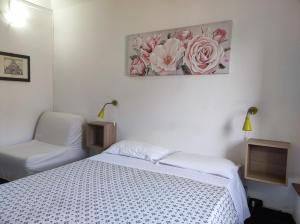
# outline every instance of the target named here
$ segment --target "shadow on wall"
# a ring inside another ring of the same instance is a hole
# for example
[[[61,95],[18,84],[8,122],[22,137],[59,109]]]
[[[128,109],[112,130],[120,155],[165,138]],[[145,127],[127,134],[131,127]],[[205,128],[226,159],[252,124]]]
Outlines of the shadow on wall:
[[[237,164],[244,164],[245,152],[245,142],[240,142],[237,144],[235,144],[229,147],[226,151],[225,157],[233,161]]]
[[[225,138],[231,138],[234,132],[240,132],[241,135],[245,135],[242,141],[235,142],[235,144],[230,145],[226,150],[226,152],[225,157],[233,161],[238,164],[244,164],[246,147],[246,134],[242,130],[242,126],[246,112],[247,106],[245,106],[245,110],[239,110],[232,114],[225,124],[222,131],[224,139]],[[256,132],[255,128],[251,134],[251,135],[255,136]],[[255,123],[253,118],[251,121],[256,127]],[[236,130],[236,127],[238,127],[241,129]],[[242,116],[242,120],[240,119]]]

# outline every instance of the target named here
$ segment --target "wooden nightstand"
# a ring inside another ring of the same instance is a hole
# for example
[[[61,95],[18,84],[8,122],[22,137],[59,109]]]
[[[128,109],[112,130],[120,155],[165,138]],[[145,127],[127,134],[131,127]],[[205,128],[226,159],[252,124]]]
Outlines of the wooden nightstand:
[[[292,183],[293,187],[295,190],[298,196],[300,197],[300,184],[298,183]]]
[[[249,139],[247,143],[246,159],[245,164],[245,178],[251,180],[263,182],[267,183],[287,185],[287,177],[286,173],[287,167],[287,158],[289,146],[290,144],[286,142],[272,141],[268,140],[254,139]]]
[[[90,157],[91,156],[98,154],[102,152],[116,142],[116,124],[112,122],[104,122],[96,121],[94,122],[90,122],[87,124],[86,137],[86,145],[88,149],[88,153]]]

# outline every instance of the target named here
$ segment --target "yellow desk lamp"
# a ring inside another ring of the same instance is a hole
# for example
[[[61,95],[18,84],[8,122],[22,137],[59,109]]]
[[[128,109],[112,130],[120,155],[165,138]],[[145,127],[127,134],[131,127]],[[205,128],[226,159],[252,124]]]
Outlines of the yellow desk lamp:
[[[105,115],[105,108],[107,105],[111,105],[116,106],[118,105],[118,101],[116,100],[112,100],[111,102],[105,103],[99,112],[98,115],[99,118],[103,119]]]
[[[250,115],[255,115],[258,111],[257,107],[252,106],[252,107],[249,108],[247,112],[246,116],[242,130],[248,132],[248,131],[252,131],[252,127],[250,117]]]

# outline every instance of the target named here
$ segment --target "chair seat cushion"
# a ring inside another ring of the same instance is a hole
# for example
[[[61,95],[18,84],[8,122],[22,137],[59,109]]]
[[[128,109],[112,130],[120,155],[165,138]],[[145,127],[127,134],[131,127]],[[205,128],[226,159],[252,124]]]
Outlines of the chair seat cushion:
[[[0,147],[0,176],[8,180],[13,180],[46,170],[83,158],[83,152],[80,150],[74,150],[71,148],[63,146],[59,146],[46,143],[35,140],[20,144],[3,147]]]

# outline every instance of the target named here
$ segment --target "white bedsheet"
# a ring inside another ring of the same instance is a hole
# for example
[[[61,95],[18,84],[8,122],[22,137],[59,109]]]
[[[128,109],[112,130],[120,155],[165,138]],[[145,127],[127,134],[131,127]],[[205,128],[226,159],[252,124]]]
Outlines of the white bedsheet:
[[[106,153],[104,153],[91,157],[88,159],[99,161],[120,165],[135,168],[141,169],[154,172],[167,174],[192,179],[197,181],[227,188],[231,196],[239,217],[239,223],[243,224],[245,219],[249,217],[250,214],[247,203],[246,194],[240,179],[237,173],[235,178],[229,179],[214,175],[203,173],[196,171],[165,165],[159,164],[154,164],[148,161],[134,158]]]

